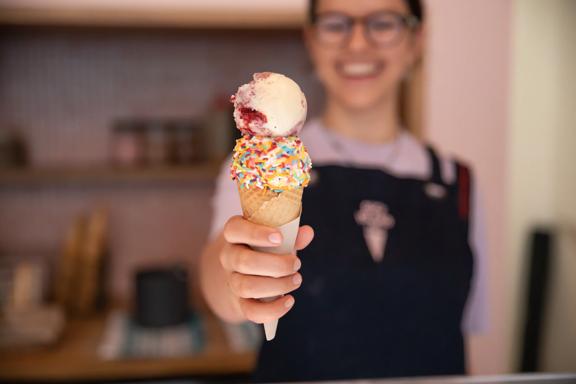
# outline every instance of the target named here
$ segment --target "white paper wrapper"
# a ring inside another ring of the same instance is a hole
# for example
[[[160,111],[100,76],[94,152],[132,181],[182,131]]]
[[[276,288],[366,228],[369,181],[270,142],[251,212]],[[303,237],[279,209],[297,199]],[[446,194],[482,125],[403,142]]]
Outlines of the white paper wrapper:
[[[294,252],[294,247],[298,232],[300,220],[300,215],[299,217],[290,222],[279,227],[278,228],[282,235],[283,241],[281,245],[274,247],[254,247],[255,250],[268,253],[279,254],[290,254]],[[276,319],[274,322],[264,323],[264,327],[267,341],[273,340],[275,336],[278,322]],[[261,300],[265,301],[271,301],[276,299],[278,297],[273,297]]]

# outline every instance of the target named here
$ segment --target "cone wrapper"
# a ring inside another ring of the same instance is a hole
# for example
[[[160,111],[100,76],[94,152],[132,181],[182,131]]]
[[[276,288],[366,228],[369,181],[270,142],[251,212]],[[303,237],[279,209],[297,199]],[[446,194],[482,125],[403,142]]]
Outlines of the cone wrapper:
[[[278,228],[282,235],[283,241],[279,246],[271,247],[253,247],[256,251],[278,254],[289,254],[294,252],[295,243],[299,228],[301,209],[302,189],[284,191],[280,193],[276,193],[268,190],[254,189],[247,190],[239,188],[241,203],[244,217],[248,220],[254,223]],[[264,324],[266,339],[269,341],[275,338],[278,320]],[[262,301],[272,301],[278,297],[267,298]]]
[[[278,254],[288,254],[293,252],[294,250],[295,243],[298,232],[300,220],[300,215],[295,219],[279,227],[278,228],[282,235],[283,243],[276,247],[254,247],[255,250],[262,252]],[[278,323],[278,319],[264,324],[265,333],[267,341],[273,340],[275,336]],[[278,297],[273,297],[271,298],[263,299],[263,301],[273,301]]]

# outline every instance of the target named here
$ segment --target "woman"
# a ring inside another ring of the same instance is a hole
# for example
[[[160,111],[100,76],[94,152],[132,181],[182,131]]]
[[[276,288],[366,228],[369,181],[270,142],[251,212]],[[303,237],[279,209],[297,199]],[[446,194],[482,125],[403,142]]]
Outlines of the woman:
[[[297,241],[298,255],[273,255],[252,251],[248,246],[272,246],[280,241],[280,234],[274,229],[251,224],[236,214],[241,211],[235,188],[225,169],[220,177],[215,204],[214,239],[206,248],[201,261],[201,283],[207,302],[219,316],[229,321],[250,320],[259,323],[282,317],[275,341],[263,343],[255,375],[261,381],[287,381],[458,374],[465,373],[464,341],[461,328],[465,306],[471,288],[474,262],[471,243],[477,243],[477,235],[469,243],[470,201],[470,173],[464,165],[440,157],[404,129],[398,115],[401,84],[421,54],[423,35],[423,13],[420,1],[398,0],[319,0],[310,2],[310,23],[305,32],[306,43],[319,78],[326,89],[326,105],[321,119],[311,121],[303,130],[301,136],[314,162],[312,181],[303,196],[302,226]],[[479,301],[477,293],[470,303],[469,319],[478,320]],[[254,299],[284,294],[273,302],[264,303]],[[474,279],[476,288],[482,280]]]

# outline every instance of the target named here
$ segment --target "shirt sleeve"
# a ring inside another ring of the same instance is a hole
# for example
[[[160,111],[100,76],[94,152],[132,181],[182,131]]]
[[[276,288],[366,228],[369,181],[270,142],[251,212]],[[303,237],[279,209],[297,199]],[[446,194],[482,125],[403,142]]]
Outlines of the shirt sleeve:
[[[465,334],[479,334],[486,333],[489,327],[488,288],[487,264],[488,262],[487,245],[483,207],[476,183],[472,187],[472,207],[469,234],[469,241],[474,257],[474,274],[472,279],[471,288],[465,309],[462,327]]]
[[[212,200],[212,204],[213,214],[210,231],[210,239],[215,238],[223,228],[228,219],[232,216],[242,214],[240,200],[235,183],[230,177],[230,170],[231,158],[228,158],[224,163],[217,178],[216,185],[215,194]]]

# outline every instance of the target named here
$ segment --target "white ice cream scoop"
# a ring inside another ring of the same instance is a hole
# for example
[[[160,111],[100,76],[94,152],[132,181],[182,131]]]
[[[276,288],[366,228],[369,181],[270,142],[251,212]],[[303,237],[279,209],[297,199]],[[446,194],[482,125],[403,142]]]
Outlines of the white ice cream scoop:
[[[243,134],[275,137],[297,135],[305,122],[307,111],[307,104],[306,99],[298,84],[291,79],[281,74],[266,72],[253,74],[253,81],[240,87],[237,92],[232,98],[234,105],[234,117],[237,127]]]

